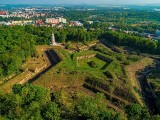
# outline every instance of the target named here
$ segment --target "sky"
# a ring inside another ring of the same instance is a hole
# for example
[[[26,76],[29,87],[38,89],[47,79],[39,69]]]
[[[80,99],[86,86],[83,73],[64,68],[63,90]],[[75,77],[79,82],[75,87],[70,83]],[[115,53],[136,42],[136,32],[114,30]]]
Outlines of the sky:
[[[153,4],[157,3],[155,4],[160,4],[160,0],[0,0],[0,4]]]

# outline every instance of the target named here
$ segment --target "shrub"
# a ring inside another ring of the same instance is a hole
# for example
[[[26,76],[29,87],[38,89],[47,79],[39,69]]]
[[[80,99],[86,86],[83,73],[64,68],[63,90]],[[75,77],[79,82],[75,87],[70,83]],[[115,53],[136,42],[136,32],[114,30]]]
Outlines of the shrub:
[[[91,61],[88,63],[90,67],[96,68],[98,65],[93,61]]]

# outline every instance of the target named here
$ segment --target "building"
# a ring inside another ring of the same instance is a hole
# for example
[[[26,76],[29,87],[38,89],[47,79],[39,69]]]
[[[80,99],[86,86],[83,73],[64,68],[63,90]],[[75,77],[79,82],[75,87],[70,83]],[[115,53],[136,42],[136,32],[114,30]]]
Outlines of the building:
[[[40,19],[39,19],[34,22],[38,25],[43,25],[44,24],[42,20]]]
[[[7,12],[5,11],[0,11],[0,15],[7,15]]]
[[[2,18],[8,17],[7,12],[5,11],[0,11],[0,17],[4,17]]]
[[[89,24],[93,24],[93,21],[87,21]]]
[[[0,22],[0,25],[11,25],[11,23],[9,22]]]
[[[31,20],[23,20],[19,21],[11,21],[11,24],[14,25],[28,25],[33,24],[33,21]]]
[[[14,25],[23,25],[23,22],[21,21],[11,21],[11,24]]]
[[[59,23],[63,23],[66,24],[67,22],[65,18],[60,17],[59,19],[58,17]]]
[[[24,24],[22,25],[29,25],[33,24],[33,21],[31,20],[25,20],[21,22]]]
[[[46,18],[46,23],[51,24],[56,24],[54,25],[61,23],[67,24],[65,23],[67,22],[65,18],[59,17],[61,18]]]
[[[70,26],[83,26],[83,24],[81,22],[77,21],[71,21]]]
[[[46,23],[51,24],[58,24],[59,23],[58,19],[52,18],[46,18]]]

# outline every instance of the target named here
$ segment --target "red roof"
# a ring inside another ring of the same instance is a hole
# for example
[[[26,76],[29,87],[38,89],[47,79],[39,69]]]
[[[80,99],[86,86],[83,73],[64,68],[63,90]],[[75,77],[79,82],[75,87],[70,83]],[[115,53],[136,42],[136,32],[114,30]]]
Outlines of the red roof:
[[[40,20],[36,20],[36,24],[42,25],[43,24],[44,24],[42,20],[38,19]]]
[[[0,15],[6,15],[8,13],[5,11],[0,11]]]

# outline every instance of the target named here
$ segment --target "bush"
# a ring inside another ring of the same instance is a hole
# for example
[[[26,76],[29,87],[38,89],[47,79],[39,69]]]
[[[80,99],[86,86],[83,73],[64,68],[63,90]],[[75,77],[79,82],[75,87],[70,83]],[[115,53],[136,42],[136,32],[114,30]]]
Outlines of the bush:
[[[138,104],[132,104],[128,106],[127,105],[126,110],[127,116],[129,120],[149,120],[150,119],[150,115],[148,111],[144,108],[143,108]]]
[[[91,61],[88,63],[90,67],[96,68],[98,65],[93,61]]]

